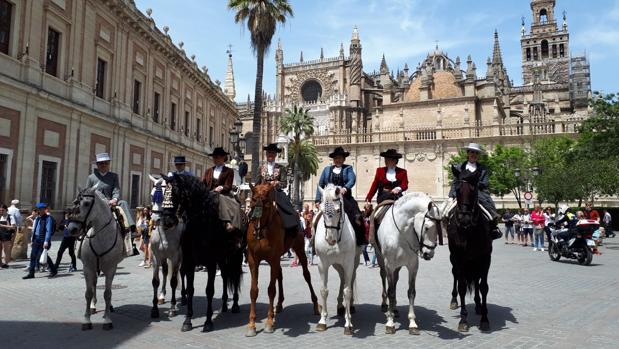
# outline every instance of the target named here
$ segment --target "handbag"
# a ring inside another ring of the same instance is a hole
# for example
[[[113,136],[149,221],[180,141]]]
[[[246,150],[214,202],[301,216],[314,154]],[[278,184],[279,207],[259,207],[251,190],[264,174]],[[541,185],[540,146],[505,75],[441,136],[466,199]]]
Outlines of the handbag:
[[[43,265],[47,264],[48,254],[48,250],[44,248],[39,259],[39,264]]]

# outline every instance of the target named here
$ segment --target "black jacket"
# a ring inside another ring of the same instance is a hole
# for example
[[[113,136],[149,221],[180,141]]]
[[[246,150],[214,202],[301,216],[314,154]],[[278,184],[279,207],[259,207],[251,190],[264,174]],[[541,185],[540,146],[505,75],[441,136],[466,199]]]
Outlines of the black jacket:
[[[483,165],[477,162],[477,171],[480,171],[480,177],[478,183],[478,187],[480,191],[488,191],[489,187],[489,180],[488,169]],[[455,181],[451,184],[451,189],[449,193],[449,197],[454,198],[456,197],[455,186]],[[463,162],[459,167],[459,171],[465,171],[467,162]]]

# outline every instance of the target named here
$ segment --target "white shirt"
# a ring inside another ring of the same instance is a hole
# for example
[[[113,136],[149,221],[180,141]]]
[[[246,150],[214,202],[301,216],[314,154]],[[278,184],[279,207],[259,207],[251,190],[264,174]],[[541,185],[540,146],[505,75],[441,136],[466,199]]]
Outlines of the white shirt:
[[[7,213],[12,216],[13,222],[17,225],[15,226],[20,226],[22,217],[20,212],[18,208],[13,205],[12,205],[8,207]]]
[[[274,164],[275,163],[267,162],[267,172],[269,175],[273,175],[274,168]]]
[[[475,163],[467,162],[466,167],[464,168],[470,172],[475,172],[477,168],[477,164]]]
[[[388,166],[386,173],[386,177],[388,181],[395,181],[396,179],[396,172],[395,168],[389,167]]]
[[[336,174],[340,174],[342,170],[342,168],[340,167],[334,166],[332,170],[332,172]]]
[[[603,218],[603,222],[606,224],[610,224],[610,223],[612,219],[610,214],[608,211],[604,214]],[[9,209],[10,211],[10,208]]]
[[[218,179],[219,178],[224,166],[225,165],[215,166],[213,173],[213,177],[214,179]]]

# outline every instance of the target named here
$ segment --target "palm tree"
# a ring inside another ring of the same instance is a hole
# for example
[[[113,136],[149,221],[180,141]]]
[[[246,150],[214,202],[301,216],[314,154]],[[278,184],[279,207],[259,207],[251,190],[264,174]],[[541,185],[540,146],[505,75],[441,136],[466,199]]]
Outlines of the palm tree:
[[[299,205],[301,201],[299,196],[300,180],[308,180],[311,175],[316,173],[318,166],[318,161],[315,148],[308,139],[314,133],[314,120],[312,116],[308,114],[308,110],[294,106],[293,109],[286,109],[284,118],[281,121],[280,129],[284,133],[293,137],[289,153],[289,163],[294,166],[293,203],[300,209]]]
[[[287,0],[228,0],[228,9],[236,11],[235,18],[236,23],[246,23],[247,28],[251,34],[251,39],[250,43],[257,59],[257,65],[255,89],[253,124],[252,131],[252,167],[251,167],[253,182],[257,180],[260,149],[259,145],[261,130],[262,94],[262,88],[264,61],[264,56],[271,44],[278,23],[285,23],[286,19],[293,16],[292,8]]]

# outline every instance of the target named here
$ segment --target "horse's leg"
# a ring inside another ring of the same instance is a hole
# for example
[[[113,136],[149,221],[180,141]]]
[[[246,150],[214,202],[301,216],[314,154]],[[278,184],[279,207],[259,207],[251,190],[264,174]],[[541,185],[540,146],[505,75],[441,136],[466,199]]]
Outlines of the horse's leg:
[[[193,327],[191,322],[193,314],[193,305],[194,285],[194,281],[195,265],[192,263],[185,264],[186,280],[187,312],[182,327],[181,331],[183,332],[192,330]]]
[[[344,290],[346,286],[346,282],[345,275],[344,271],[341,265],[337,264],[332,265],[337,272],[339,276],[340,282],[338,294],[337,299],[337,315],[340,316],[344,316],[346,311],[346,309],[344,303]]]
[[[222,312],[228,312],[228,294],[227,290],[228,286],[228,282],[229,282],[227,273],[226,268],[221,268],[222,288],[222,298],[221,296],[222,302]]]
[[[381,297],[382,295],[381,310],[385,314],[388,310],[388,300],[387,291],[386,274],[384,264],[384,262],[380,256],[378,254],[377,258],[379,266],[382,285],[382,292]]]
[[[88,272],[87,267],[84,267],[84,273],[86,288],[85,292],[86,308],[84,316],[84,321],[82,324],[82,330],[92,330],[92,324],[90,319],[91,315],[91,308],[90,306],[94,295],[96,283],[96,274]]]
[[[185,283],[186,279],[186,274],[182,266],[181,266],[179,272],[180,270],[181,290],[181,306],[185,306],[187,303],[187,296]]]
[[[116,266],[114,266],[105,273],[105,289],[104,293],[105,309],[103,317],[104,321],[103,330],[110,330],[113,328],[112,321],[110,315],[112,307],[111,303],[112,293],[112,285],[113,281],[116,271]]]
[[[416,295],[416,288],[415,284],[419,265],[419,260],[415,256],[413,265],[407,267],[409,276],[409,287],[408,291],[409,305],[409,312],[408,316],[409,322],[409,334],[414,335],[418,335],[420,334],[418,326],[415,320],[416,316],[414,310],[414,302]]]
[[[238,303],[239,297],[239,293],[240,285],[233,285],[234,289],[233,298],[233,304],[231,308],[231,312],[234,313],[238,313],[240,312],[240,308]],[[239,269],[235,269],[242,273],[242,265],[243,259],[244,257],[242,252],[237,252],[238,256],[236,260],[234,260],[234,267]]]
[[[452,298],[449,306],[451,310],[454,310],[458,308],[457,295],[458,297],[457,280],[457,273],[455,267],[452,267],[453,284],[452,293]]]
[[[467,288],[466,280],[462,272],[463,271],[459,271],[458,284],[458,290],[460,298],[460,314],[461,318],[458,327],[458,331],[463,332],[468,332],[469,328],[468,321],[467,322],[468,313],[466,307],[465,299]]]
[[[278,301],[275,310],[276,313],[281,313],[283,310],[284,295],[283,284],[283,271],[280,263],[280,268],[277,281],[278,285]]]
[[[476,315],[480,315],[481,313],[481,307],[480,288],[480,282],[479,278],[476,277],[474,280],[475,296],[474,294],[475,310]]]
[[[203,326],[203,332],[208,332],[213,330],[213,325],[212,320],[213,310],[212,303],[214,295],[214,285],[216,276],[217,268],[217,264],[215,262],[207,264],[208,278],[206,289],[207,303],[207,311],[206,318],[205,322]]]
[[[171,299],[170,308],[168,314],[169,317],[175,317],[177,312],[176,290],[178,285],[178,277],[179,261],[173,261],[171,267],[172,272],[171,275],[170,283],[172,295]]]
[[[353,266],[348,266],[347,270],[343,270],[344,288],[344,296],[345,316],[344,335],[353,335],[353,328],[351,315],[352,297],[353,292],[352,287],[352,283],[355,266],[358,264],[358,260],[355,260]]]
[[[488,317],[487,300],[487,296],[489,289],[487,280],[488,272],[488,268],[483,273],[481,278],[480,287],[481,294],[482,298],[481,312],[480,331],[490,331],[490,326]],[[488,257],[487,265],[489,269],[490,261],[490,257]]]
[[[151,318],[159,318],[159,314],[158,305],[159,304],[157,294],[160,283],[159,276],[159,263],[157,259],[158,258],[154,258],[152,268],[152,279],[153,295],[151,313]]]
[[[250,304],[250,312],[249,317],[248,330],[245,336],[248,337],[252,337],[256,336],[256,327],[255,323],[256,315],[255,309],[256,305],[256,301],[258,296],[258,285],[259,267],[260,261],[255,259],[252,253],[248,253],[248,263],[251,275]]]
[[[316,331],[325,331],[327,328],[327,320],[328,316],[327,305],[327,300],[329,292],[328,287],[328,279],[329,265],[321,258],[318,264],[318,269],[321,276],[322,286],[320,290],[322,301],[320,319],[316,327]]]
[[[169,271],[168,264],[168,260],[165,258],[160,258],[162,259],[159,263],[161,264],[162,272],[161,292],[159,294],[158,300],[158,304],[165,304],[166,287],[168,272]],[[154,261],[158,258],[153,258]]]
[[[356,313],[356,309],[354,305],[355,304],[354,300],[356,283],[356,274],[359,264],[360,250],[356,255],[355,257],[352,275],[351,284],[351,293],[350,310],[351,314],[355,314]]]
[[[266,333],[274,333],[274,301],[276,293],[276,281],[278,280],[281,273],[281,268],[279,256],[276,256],[271,263],[271,275],[270,282],[268,288],[269,304],[267,318],[264,331]]]
[[[311,281],[311,276],[310,272],[308,268],[308,260],[303,249],[304,249],[304,241],[297,239],[293,245],[293,249],[298,257],[300,263],[302,267],[303,273],[304,278],[309,288],[314,311],[314,315],[320,315],[320,311],[318,303],[318,299],[313,288]]]
[[[397,284],[399,280],[399,276],[401,268],[401,266],[394,271],[394,293],[396,292],[397,288]],[[399,311],[397,308],[397,299],[394,294],[394,299],[393,310],[395,318],[399,318]]]
[[[395,334],[394,312],[395,306],[395,297],[396,293],[395,286],[396,288],[395,277],[395,271],[390,268],[386,264],[385,270],[388,286],[387,293],[389,301],[388,309],[386,314],[387,318],[387,321],[385,329],[386,334]]]

